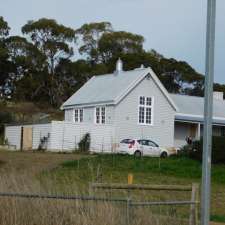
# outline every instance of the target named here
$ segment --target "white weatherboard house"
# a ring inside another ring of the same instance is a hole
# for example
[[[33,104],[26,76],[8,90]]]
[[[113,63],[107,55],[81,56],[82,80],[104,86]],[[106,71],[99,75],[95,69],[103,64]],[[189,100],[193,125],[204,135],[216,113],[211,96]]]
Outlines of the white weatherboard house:
[[[169,94],[157,77],[151,68],[145,68],[141,67],[130,71],[123,71],[122,61],[118,59],[115,72],[111,74],[101,75],[93,77],[62,105],[61,109],[65,112],[65,121],[52,121],[51,123],[42,125],[6,126],[5,135],[10,145],[15,145],[17,149],[21,148],[25,142],[28,149],[36,149],[41,141],[45,140],[45,146],[48,150],[57,151],[74,150],[80,140],[86,132],[91,134],[91,150],[96,151],[115,151],[117,145],[122,139],[129,138],[147,138],[153,140],[161,146],[170,147],[180,147],[186,144],[186,138],[191,137],[198,140],[202,134],[203,112],[203,107],[204,99],[200,97],[195,97],[180,95]],[[216,92],[214,102],[213,131],[214,135],[225,136],[225,102],[221,93]],[[30,145],[24,138],[29,135]]]

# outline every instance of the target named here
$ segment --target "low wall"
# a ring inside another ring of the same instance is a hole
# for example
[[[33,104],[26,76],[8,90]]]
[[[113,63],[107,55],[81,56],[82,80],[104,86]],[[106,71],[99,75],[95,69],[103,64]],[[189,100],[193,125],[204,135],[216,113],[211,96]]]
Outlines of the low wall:
[[[78,144],[82,138],[86,133],[89,133],[91,137],[91,141],[90,150],[92,151],[99,152],[103,151],[104,152],[111,152],[115,149],[113,149],[114,143],[114,127],[110,125],[99,125],[86,123],[78,124],[72,123],[70,122],[52,121],[51,143],[50,147],[51,151],[68,151],[75,150],[78,146]]]
[[[16,125],[10,125],[5,127],[5,139],[7,139],[9,145],[15,146],[15,150],[19,150],[21,147],[21,133],[22,127],[32,127],[32,149],[37,150],[43,137],[48,137],[46,146],[47,150],[56,152],[63,151],[72,151],[78,148],[78,144],[82,138],[86,133],[90,133],[91,141],[90,150],[96,152],[110,152],[114,151],[114,135],[114,127],[110,125],[100,125],[85,123],[76,124],[71,122],[57,121],[52,121],[51,123],[45,124]]]
[[[30,124],[22,125],[24,124],[16,125],[11,125],[5,126],[5,141],[6,139],[8,143],[6,144],[13,146],[15,146],[15,150],[20,150],[21,146],[21,135],[22,127],[32,127],[32,149],[38,149],[40,142],[41,138],[48,136],[51,132],[51,123],[48,123],[44,124]],[[47,143],[47,148],[51,147],[50,146],[50,138]]]

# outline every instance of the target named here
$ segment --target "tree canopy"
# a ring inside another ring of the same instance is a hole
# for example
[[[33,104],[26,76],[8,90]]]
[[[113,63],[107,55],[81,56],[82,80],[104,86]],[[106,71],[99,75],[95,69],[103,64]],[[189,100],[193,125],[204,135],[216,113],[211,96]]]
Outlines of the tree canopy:
[[[204,89],[204,76],[193,69],[187,62],[181,61],[171,58],[167,58],[153,49],[149,50],[143,49],[144,37],[138,34],[125,31],[118,31],[114,30],[110,22],[96,22],[84,24],[80,28],[76,29],[65,26],[52,19],[44,18],[34,21],[28,21],[22,28],[22,36],[9,36],[10,28],[4,18],[0,16],[0,100],[21,101],[27,102],[43,103],[58,107],[77,90],[89,79],[94,75],[97,75],[114,72],[115,68],[115,63],[119,57],[124,61],[124,70],[130,70],[138,67],[142,64],[146,67],[151,67],[169,92],[174,93],[202,96]],[[219,84],[214,84],[214,90],[225,92],[225,85]]]

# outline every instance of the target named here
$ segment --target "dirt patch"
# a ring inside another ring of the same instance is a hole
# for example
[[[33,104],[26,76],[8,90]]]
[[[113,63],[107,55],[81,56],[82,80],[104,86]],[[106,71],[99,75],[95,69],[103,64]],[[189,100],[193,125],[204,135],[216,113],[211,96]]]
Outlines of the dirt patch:
[[[6,162],[5,161],[1,161],[0,159],[0,167],[4,165]]]

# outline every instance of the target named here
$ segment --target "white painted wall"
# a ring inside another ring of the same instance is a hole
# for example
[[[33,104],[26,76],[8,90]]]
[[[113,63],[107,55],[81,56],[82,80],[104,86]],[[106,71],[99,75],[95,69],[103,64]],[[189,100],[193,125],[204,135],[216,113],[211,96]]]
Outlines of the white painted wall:
[[[94,124],[84,123],[77,124],[69,122],[53,121],[52,124],[51,143],[50,150],[53,151],[68,151],[75,150],[75,149],[83,136],[87,133],[90,133],[91,139],[91,144],[90,149],[91,151],[100,152],[102,151],[107,152],[112,151],[112,147],[114,143],[114,127],[110,125],[98,125]]]
[[[174,143],[175,147],[181,147],[187,144],[186,139],[189,135],[190,127],[189,123],[185,123],[175,122],[175,128],[174,139]]]
[[[5,129],[5,140],[7,139],[9,145],[11,145],[15,146],[16,150],[19,150],[20,149],[21,139],[21,126],[6,126]]]
[[[116,138],[117,143],[122,139],[127,138],[147,138],[151,139],[157,143],[161,146],[174,146],[174,123],[175,111],[167,100],[165,96],[152,79],[145,79],[140,83],[115,107],[115,116]],[[153,119],[153,125],[138,125],[138,113],[139,97],[141,96],[148,96],[154,98]]]
[[[26,125],[8,126],[5,127],[5,139],[7,139],[9,144],[9,145],[13,145],[16,146],[16,150],[19,150],[21,146],[21,131],[22,127],[32,127],[32,148],[37,150],[40,143],[40,139],[44,137],[44,136],[48,136],[48,133],[51,133],[51,123],[47,123],[49,124],[38,124]],[[50,142],[51,136],[50,134],[50,138],[48,142],[48,149],[50,146]]]
[[[36,124],[31,126],[33,129],[33,134],[32,143],[33,149],[38,149],[40,143],[40,139],[44,137],[47,137],[49,133],[50,137],[48,140],[47,147],[48,148],[50,147],[51,139],[51,123],[47,123],[49,124]],[[24,127],[26,127],[25,125]]]
[[[94,124],[95,122],[95,107],[83,107],[83,123],[87,123]],[[111,105],[107,105],[105,106],[106,112],[106,125],[109,124],[113,124],[114,122],[114,109],[115,107]],[[70,122],[74,122],[74,117],[73,119],[74,113],[74,109],[65,109],[64,115],[65,121]]]

